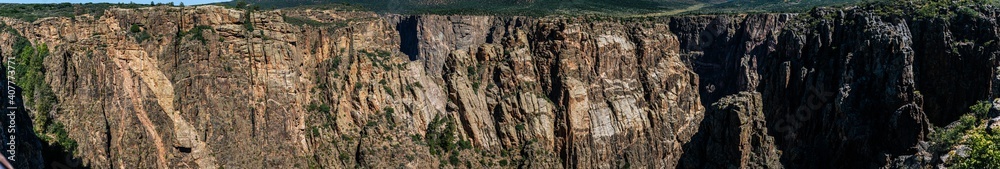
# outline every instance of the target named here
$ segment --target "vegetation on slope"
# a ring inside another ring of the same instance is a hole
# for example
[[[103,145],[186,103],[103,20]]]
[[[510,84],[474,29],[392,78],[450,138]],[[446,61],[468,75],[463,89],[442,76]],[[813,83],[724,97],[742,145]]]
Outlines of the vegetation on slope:
[[[860,0],[735,0],[713,5],[697,10],[684,13],[682,14],[719,14],[742,13],[791,13],[804,12],[810,10],[815,7],[822,6],[834,6],[854,4],[862,1]]]
[[[650,14],[715,14],[781,12],[803,12],[818,6],[846,5],[861,2],[897,2],[884,0],[742,0],[724,1],[702,0],[576,0],[572,1],[554,0],[515,0],[511,1],[491,0],[446,0],[430,2],[426,1],[402,0],[294,0],[288,1],[266,0],[235,0],[215,4],[237,9],[251,8],[260,10],[286,8],[330,9],[357,11],[367,10],[386,13],[415,14],[440,14],[447,15],[454,14],[471,15],[532,16],[560,15],[577,16],[646,16]],[[113,7],[122,8],[133,8],[164,5],[176,6],[172,3],[164,4],[142,4],[130,3],[126,4],[96,3],[77,4],[61,3],[57,4],[0,4],[0,16],[10,17],[28,21],[32,21],[42,18],[59,16],[70,17],[86,14],[100,17],[105,10]],[[943,0],[915,0],[919,1],[945,1]],[[959,0],[958,2],[983,0]]]
[[[938,128],[929,135],[929,140],[932,144],[930,150],[936,154],[946,154],[953,158],[945,161],[945,166],[953,168],[996,168],[1000,167],[1000,131],[992,130],[988,129],[988,114],[992,105],[986,101],[982,101],[977,104],[970,107],[971,112],[964,115],[959,120],[944,128]]]
[[[361,10],[365,9],[379,12],[409,14],[442,14],[447,15],[454,14],[469,15],[534,16],[557,15],[582,16],[645,16],[649,14],[667,13],[672,14],[740,13],[763,12],[802,12],[817,6],[823,6],[858,3],[864,0],[736,0],[732,1],[706,0],[578,0],[571,1],[559,0],[453,0],[431,1],[401,0],[383,0],[379,1],[361,0],[296,0],[286,1],[264,0],[238,0],[217,4],[232,6],[239,6],[247,4],[257,5],[267,8],[326,8],[333,6],[339,9]]]
[[[72,17],[80,15],[89,14],[96,17],[99,17],[103,15],[105,10],[112,7],[125,8],[133,8],[144,7],[151,4],[136,4],[132,3],[128,4],[92,3],[78,4],[65,3],[53,4],[8,4],[0,3],[0,16],[9,17],[31,22],[41,18],[62,16],[65,17]]]
[[[22,94],[25,106],[33,113],[33,119],[34,129],[39,138],[48,144],[54,144],[59,146],[66,151],[71,152],[76,151],[77,143],[69,137],[63,125],[59,122],[52,119],[50,113],[58,102],[50,86],[45,81],[45,68],[43,64],[44,60],[49,54],[48,46],[44,43],[33,45],[25,38],[12,28],[6,25],[0,25],[5,32],[15,36],[15,42],[12,48],[15,54],[14,65],[10,65],[15,69],[14,78],[14,82],[22,88]]]
[[[884,16],[908,16],[917,19],[949,19],[961,14],[968,16],[978,16],[978,9],[991,6],[1000,5],[1000,0],[920,0],[898,1],[880,1],[874,1],[866,2],[864,6]]]

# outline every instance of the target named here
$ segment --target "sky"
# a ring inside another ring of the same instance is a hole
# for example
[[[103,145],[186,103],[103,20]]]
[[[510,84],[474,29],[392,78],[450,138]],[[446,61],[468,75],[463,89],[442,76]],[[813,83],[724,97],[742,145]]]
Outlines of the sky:
[[[139,4],[147,4],[151,1],[158,3],[163,3],[174,2],[176,5],[182,2],[186,5],[196,5],[209,3],[230,1],[228,0],[0,0],[0,3],[61,3],[65,2],[76,3],[86,3],[90,2],[97,3],[126,3],[133,2]]]

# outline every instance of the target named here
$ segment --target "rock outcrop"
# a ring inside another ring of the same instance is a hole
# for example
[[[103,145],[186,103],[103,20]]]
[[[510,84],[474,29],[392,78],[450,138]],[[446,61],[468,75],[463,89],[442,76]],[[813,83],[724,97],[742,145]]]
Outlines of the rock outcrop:
[[[687,146],[679,168],[784,168],[780,162],[781,151],[775,146],[775,139],[768,132],[764,114],[762,110],[762,99],[760,93],[752,92],[741,92],[741,93],[726,97],[713,104],[708,110],[700,131]]]

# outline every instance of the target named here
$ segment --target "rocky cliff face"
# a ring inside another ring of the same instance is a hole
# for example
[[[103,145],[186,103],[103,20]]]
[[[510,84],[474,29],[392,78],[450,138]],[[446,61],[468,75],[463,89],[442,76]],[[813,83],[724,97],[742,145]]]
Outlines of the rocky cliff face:
[[[688,16],[642,20],[599,20],[551,17],[421,16],[380,15],[375,13],[300,9],[250,12],[213,6],[159,7],[107,10],[103,15],[47,18],[30,23],[8,18],[0,20],[15,30],[0,32],[1,51],[12,56],[18,36],[52,51],[44,60],[44,84],[50,87],[56,103],[46,112],[32,111],[32,116],[61,123],[76,146],[73,155],[92,168],[249,168],[259,166],[286,168],[324,167],[329,168],[488,168],[499,167],[558,168],[791,167],[881,167],[891,157],[914,153],[932,125],[955,118],[963,106],[991,96],[997,64],[992,58],[996,53],[995,11],[948,21],[877,15],[865,8],[823,9],[804,14],[780,14]],[[968,85],[953,84],[956,79],[971,79]],[[974,28],[956,23],[978,23]],[[955,50],[936,49],[939,44]]]
[[[786,137],[785,150],[791,152],[786,159],[802,166],[876,167],[883,164],[884,157],[915,151],[912,147],[926,135],[931,125],[923,111],[920,95],[916,92],[913,42],[905,20],[889,17],[881,17],[864,10],[818,10],[811,14],[818,17],[836,17],[832,20],[814,19],[813,23],[797,22],[795,28],[782,32],[778,54],[770,57],[760,66],[765,68],[762,79],[767,83],[762,88],[766,91],[787,91],[783,92],[764,92],[765,104],[772,104],[764,111],[776,113],[774,127]]]
[[[48,115],[63,123],[79,146],[76,152],[89,166],[100,168],[137,167],[187,167],[208,168],[266,166],[285,167],[327,166],[336,168],[357,167],[486,167],[490,166],[567,167],[675,166],[684,145],[697,130],[705,109],[699,101],[697,75],[681,60],[676,39],[665,24],[600,22],[552,18],[512,18],[440,16],[380,16],[370,13],[305,10],[256,12],[250,13],[210,6],[181,8],[108,9],[102,17],[50,18],[31,23],[8,19],[4,21],[35,44],[48,44],[52,54],[45,59],[46,84],[50,85],[60,104]],[[289,19],[322,21],[319,25],[291,25]]]
[[[844,9],[823,8],[795,16],[776,14],[725,17],[715,16],[674,18],[675,31],[682,40],[682,51],[688,51],[693,66],[701,77],[703,103],[716,102],[716,98],[742,91],[756,91],[761,93],[763,110],[769,134],[775,137],[784,167],[799,168],[830,167],[865,168],[882,167],[897,155],[918,153],[932,127],[946,125],[968,111],[968,107],[977,101],[992,99],[997,64],[994,59],[997,46],[992,43],[997,37],[995,21],[989,19],[996,13],[988,8],[973,8],[973,12],[960,13],[942,19],[879,13],[871,5]],[[710,110],[702,124],[702,129],[734,127],[725,116],[714,116]],[[689,149],[732,147],[734,143],[702,142],[697,140],[716,140],[711,135],[703,139],[696,136]],[[708,162],[692,160],[694,166],[711,165],[722,160],[716,157],[702,157],[717,160]],[[756,151],[752,154],[726,158],[731,160],[772,154]],[[754,144],[767,149],[767,142],[741,142]],[[717,129],[698,132],[720,133]],[[767,162],[766,157],[756,162]],[[976,26],[964,26],[974,22]],[[719,48],[730,50],[712,51]]]
[[[760,93],[750,92],[743,92],[722,99],[715,103],[708,109],[705,119],[702,123],[702,127],[698,134],[694,136],[694,140],[686,145],[680,168],[784,168],[780,161],[781,151],[774,146],[775,138],[768,133],[765,118],[762,109],[762,101]]]

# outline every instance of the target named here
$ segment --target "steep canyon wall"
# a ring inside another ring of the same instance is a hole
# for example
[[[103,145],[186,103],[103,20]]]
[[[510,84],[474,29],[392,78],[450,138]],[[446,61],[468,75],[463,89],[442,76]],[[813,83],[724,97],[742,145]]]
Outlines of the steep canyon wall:
[[[44,84],[50,88],[54,104],[45,113],[31,107],[34,119],[45,118],[65,129],[66,137],[75,142],[73,155],[94,168],[247,168],[255,166],[349,168],[440,168],[526,167],[531,168],[608,168],[641,167],[669,168],[738,167],[750,168],[881,167],[897,156],[915,153],[931,128],[954,120],[976,101],[993,98],[997,71],[997,13],[982,8],[980,13],[951,20],[920,19],[878,14],[864,8],[820,9],[808,13],[694,16],[636,19],[611,19],[544,17],[443,16],[433,15],[408,16],[332,10],[288,9],[250,12],[214,6],[158,7],[107,10],[102,16],[49,17],[31,23],[9,18],[0,19],[11,31],[0,32],[0,53],[15,57],[19,38],[52,51],[43,61]],[[46,94],[40,88],[31,98],[43,99]]]

